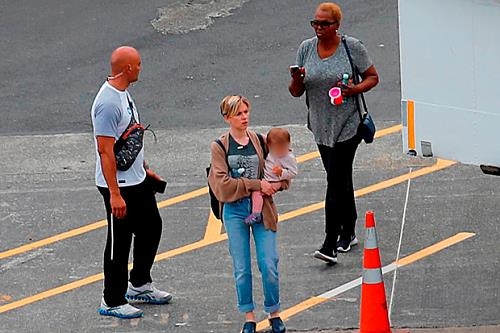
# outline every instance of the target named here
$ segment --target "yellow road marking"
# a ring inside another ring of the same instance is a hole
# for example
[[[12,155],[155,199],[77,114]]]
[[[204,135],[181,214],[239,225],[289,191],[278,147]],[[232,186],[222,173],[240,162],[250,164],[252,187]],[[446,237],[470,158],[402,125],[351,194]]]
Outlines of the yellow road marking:
[[[396,133],[401,131],[402,130],[402,126],[403,125],[399,124],[386,128],[385,128],[378,130],[377,131],[375,134],[375,138],[379,138],[384,136]]]
[[[167,251],[157,255],[155,258],[155,262],[160,261],[180,255],[186,253],[196,250],[218,243],[227,239],[227,234],[221,234],[217,237],[207,240],[203,239],[199,241],[192,243],[186,245],[179,248]],[[1,308],[0,311],[1,314]]]
[[[101,273],[77,281],[36,294],[2,306],[0,306],[0,314],[14,309],[22,307],[41,300],[55,296],[60,294],[98,281],[103,279],[103,274]],[[215,228],[213,225],[211,231],[206,231],[206,238],[196,242],[174,249],[161,253],[156,256],[155,261],[161,261],[179,255],[192,251],[200,249],[227,239],[227,234],[223,234],[215,235]],[[389,187],[389,184],[396,185],[402,183],[409,177],[413,178],[437,171],[453,165],[451,161],[438,160],[435,165],[414,171],[406,175],[400,176],[392,179],[398,179],[398,182],[385,181],[386,186],[380,187],[376,185],[369,186],[370,191],[363,189],[356,191],[358,196],[362,196]],[[282,222],[320,209],[324,206],[324,202],[319,202],[306,207],[288,212],[279,216],[279,221]],[[427,170],[427,172],[417,172],[422,170]],[[439,164],[439,168],[435,167]],[[132,267],[129,264],[129,269]]]
[[[0,314],[6,312],[43,300],[44,299],[50,298],[69,291],[80,288],[93,283],[103,280],[105,274],[99,273],[76,281],[56,287],[22,299],[0,306]],[[155,262],[160,261],[192,251],[220,242],[228,238],[226,234],[220,235],[218,239],[215,238],[211,240],[201,240],[166,252],[159,254],[155,257]],[[132,270],[132,263],[130,263],[127,268]]]
[[[0,260],[27,252],[64,240],[74,237],[105,227],[107,223],[106,220],[101,220],[96,222],[58,234],[33,242],[11,249],[1,252],[0,253]],[[191,199],[208,194],[208,187],[205,186],[196,190],[159,202],[158,206],[160,209]],[[402,128],[401,124],[377,131],[375,136],[376,138],[399,132]],[[316,150],[315,152],[307,153],[297,157],[297,161],[300,163],[319,157],[319,153]]]
[[[74,229],[43,239],[14,248],[6,251],[0,252],[0,260],[16,255],[18,255],[47,245],[66,239],[80,235],[106,226],[106,220],[102,220]]]
[[[377,131],[375,135],[375,138],[379,138],[385,136],[396,133],[402,130],[402,125],[400,124],[398,125],[397,125],[382,129]],[[314,159],[319,157],[320,155],[318,151],[312,151],[314,152],[307,153],[300,156],[296,158],[298,163],[302,163],[309,160]]]
[[[456,162],[442,159],[438,159],[434,165],[427,167],[393,178],[377,183],[355,191],[355,196],[358,197],[371,193],[385,189],[404,182],[411,178],[412,179],[426,175],[449,167],[457,163]],[[316,211],[320,209],[324,208],[324,200],[299,209],[282,214],[279,217],[280,221],[290,219],[302,215]]]
[[[292,307],[285,310],[280,313],[280,317],[284,320],[304,311],[304,310],[318,305],[327,301],[327,299],[318,297],[312,297]],[[256,331],[259,331],[269,327],[269,323],[267,319],[257,323]]]
[[[194,198],[200,196],[208,194],[208,187],[206,186],[204,187],[187,193],[165,200],[158,203],[158,208],[163,208]]]
[[[441,159],[437,159],[436,163],[431,166],[422,168],[412,172],[384,181],[378,183],[355,191],[355,196],[361,196],[365,194],[381,190],[395,185],[406,181],[411,178],[411,179],[415,178],[435,172],[449,167],[457,163],[458,162],[447,160]]]
[[[431,255],[444,249],[474,236],[474,233],[467,232],[463,232],[457,234],[454,236],[433,245],[410,255],[403,258],[397,261],[397,265],[400,267],[408,265],[423,258]]]
[[[103,273],[99,273],[85,278],[81,280],[76,281],[51,289],[45,291],[4,305],[0,306],[0,313],[3,313],[44,299],[67,292],[86,285],[99,281],[103,279]]]
[[[221,233],[222,229],[222,224],[220,220],[216,219],[210,208],[210,210],[207,225],[205,233],[204,240],[210,240],[219,237]]]
[[[425,258],[474,236],[474,233],[462,232],[414,253],[397,261],[398,266],[405,266]],[[285,321],[295,315],[327,301],[331,299],[330,298],[314,296],[281,312],[280,317]],[[257,324],[257,330],[262,330],[270,326],[267,320],[263,320]]]
[[[102,220],[77,228],[40,240],[11,249],[6,251],[0,252],[0,260],[16,255],[22,254],[23,253],[67,239],[105,227],[107,223],[106,220]],[[208,187],[205,187],[168,199],[158,203],[158,208],[164,208],[195,197],[207,194],[208,192]]]

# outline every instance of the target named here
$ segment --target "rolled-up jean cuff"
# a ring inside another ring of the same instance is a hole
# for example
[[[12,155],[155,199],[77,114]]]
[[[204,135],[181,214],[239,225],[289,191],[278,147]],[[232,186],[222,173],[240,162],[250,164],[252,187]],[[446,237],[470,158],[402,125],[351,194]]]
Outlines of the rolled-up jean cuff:
[[[241,313],[245,313],[254,311],[255,307],[255,304],[253,303],[248,303],[250,304],[238,305],[238,309]]]
[[[269,306],[266,306],[264,307],[264,311],[267,313],[272,313],[280,310],[280,303],[278,303],[272,306],[267,307]]]

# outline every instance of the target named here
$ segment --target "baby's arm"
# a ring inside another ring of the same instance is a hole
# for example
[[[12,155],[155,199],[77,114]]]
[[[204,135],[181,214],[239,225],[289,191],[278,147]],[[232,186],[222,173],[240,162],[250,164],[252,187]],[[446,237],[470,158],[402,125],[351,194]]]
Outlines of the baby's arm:
[[[272,173],[279,177],[281,177],[282,176],[283,168],[282,169],[281,165],[274,165],[272,169]]]
[[[296,159],[292,152],[290,152],[287,156],[281,159],[280,159],[282,170],[280,178],[282,180],[290,180],[294,178],[297,174],[298,172],[298,168]]]
[[[277,182],[272,182],[270,183],[274,190],[276,191],[280,191],[282,189],[282,185],[281,181]]]

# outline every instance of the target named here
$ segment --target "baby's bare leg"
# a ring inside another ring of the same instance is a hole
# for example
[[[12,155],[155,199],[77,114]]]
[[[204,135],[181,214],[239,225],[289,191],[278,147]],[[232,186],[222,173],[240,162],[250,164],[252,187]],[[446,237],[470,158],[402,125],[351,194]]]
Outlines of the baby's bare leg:
[[[258,214],[262,212],[263,204],[263,196],[261,192],[259,191],[253,191],[251,196],[252,204],[252,213],[254,214]]]

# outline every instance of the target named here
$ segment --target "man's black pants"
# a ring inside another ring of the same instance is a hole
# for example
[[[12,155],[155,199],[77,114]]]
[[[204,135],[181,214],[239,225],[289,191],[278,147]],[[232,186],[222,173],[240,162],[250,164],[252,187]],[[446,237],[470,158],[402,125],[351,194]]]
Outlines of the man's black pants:
[[[122,305],[127,303],[125,296],[128,285],[128,259],[133,236],[134,236],[133,253],[133,268],[130,273],[130,281],[134,286],[138,287],[152,281],[150,273],[161,237],[162,227],[162,222],[152,188],[146,181],[138,185],[119,188],[126,205],[128,213],[124,219],[111,218],[110,193],[108,188],[97,187],[103,197],[106,209],[108,225],[107,239],[104,254],[104,299],[107,305],[111,307]]]
[[[353,162],[357,148],[360,142],[360,137],[356,136],[346,141],[336,143],[334,148],[322,145],[318,145],[318,147],[327,176],[327,187],[325,203],[325,230],[326,234],[324,247],[335,252],[337,248],[337,239],[339,235],[343,239],[348,239],[355,234],[355,225],[357,217],[353,185]]]

